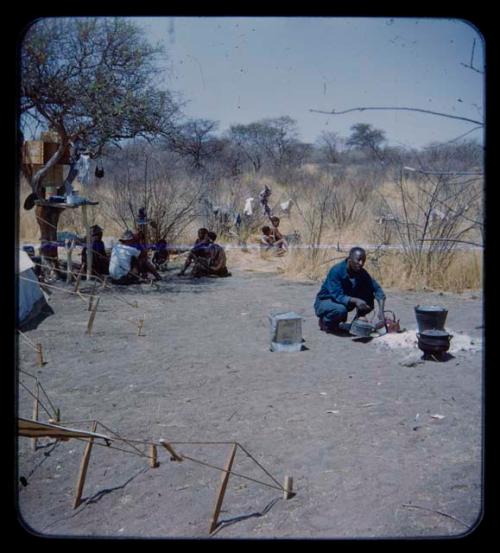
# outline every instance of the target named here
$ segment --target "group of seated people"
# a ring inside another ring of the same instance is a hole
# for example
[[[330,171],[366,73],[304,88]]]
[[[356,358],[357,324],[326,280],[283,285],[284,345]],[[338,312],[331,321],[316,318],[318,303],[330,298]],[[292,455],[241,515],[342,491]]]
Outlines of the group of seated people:
[[[101,276],[109,275],[110,281],[115,284],[132,284],[142,282],[151,276],[156,281],[162,280],[158,270],[169,260],[169,249],[166,240],[160,240],[154,247],[154,255],[150,261],[145,235],[143,231],[133,232],[129,230],[125,231],[117,244],[112,248],[110,256],[107,254],[103,240],[103,229],[97,225],[90,227],[92,250],[92,271],[94,275]],[[198,231],[198,237],[193,246],[189,251],[184,265],[178,274],[182,277],[191,266],[191,277],[213,276],[222,277],[231,276],[226,264],[226,256],[224,248],[216,243],[217,233],[201,227]],[[280,219],[273,215],[270,219],[271,226],[266,225],[261,228],[262,234],[260,238],[261,252],[267,252],[279,256],[285,254],[288,250],[288,242],[279,230]],[[82,270],[86,272],[87,260],[87,247],[82,249]]]
[[[226,256],[224,248],[215,242],[218,234],[205,228],[200,228],[198,231],[198,236],[193,247],[189,252],[183,267],[179,273],[180,277],[184,275],[192,263],[191,276],[196,277],[208,276],[227,277],[232,275],[227,269],[226,260]]]
[[[285,254],[288,250],[288,242],[278,229],[281,220],[276,216],[271,216],[270,221],[272,226],[265,225],[261,229],[262,234],[260,240],[260,244],[263,252],[269,252],[279,256]]]
[[[169,250],[166,240],[160,240],[154,247],[154,255],[150,261],[146,239],[142,230],[135,233],[129,230],[125,231],[117,243],[113,247],[108,257],[103,240],[103,229],[97,225],[90,227],[92,254],[92,274],[99,276],[109,276],[111,283],[116,284],[134,284],[142,282],[151,275],[154,281],[161,281],[161,276],[157,270],[169,260]],[[189,252],[184,265],[179,275],[183,275],[192,264],[191,277],[209,276],[227,277],[232,275],[227,269],[224,248],[215,242],[217,234],[202,227],[198,232],[198,237],[193,247]],[[82,272],[86,272],[87,264],[87,246],[82,249]]]
[[[102,239],[103,229],[97,225],[90,227],[92,254],[92,271],[94,275],[101,276],[109,275],[111,282],[115,284],[132,284],[146,280],[151,273],[155,282],[162,279],[155,266],[149,259],[145,236],[142,230],[134,234],[131,230],[125,231],[117,244],[113,246],[110,257],[106,252],[105,246]],[[87,246],[82,249],[82,270],[86,272],[87,262]]]

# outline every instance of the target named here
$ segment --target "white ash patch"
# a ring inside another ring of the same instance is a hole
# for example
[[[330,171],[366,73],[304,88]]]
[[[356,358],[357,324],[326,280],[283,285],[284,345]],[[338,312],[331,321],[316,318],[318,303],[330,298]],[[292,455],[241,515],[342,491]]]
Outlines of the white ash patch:
[[[395,349],[399,348],[408,349],[418,349],[418,340],[416,335],[417,329],[407,331],[400,333],[388,333],[376,339],[375,342],[377,346],[386,349]],[[453,337],[450,343],[449,353],[455,353],[465,351],[477,352],[482,350],[482,339],[469,336],[461,332],[456,332],[451,329],[446,329]]]

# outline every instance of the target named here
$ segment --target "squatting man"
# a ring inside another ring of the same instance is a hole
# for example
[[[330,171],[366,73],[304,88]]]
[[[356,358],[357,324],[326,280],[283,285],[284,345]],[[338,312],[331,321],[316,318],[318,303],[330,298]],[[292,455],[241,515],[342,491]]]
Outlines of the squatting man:
[[[350,250],[349,255],[346,259],[333,266],[329,271],[316,297],[314,304],[315,313],[319,320],[320,329],[329,333],[341,332],[347,328],[343,325],[347,321],[348,313],[356,309],[354,319],[364,316],[372,311],[374,307],[374,300],[377,300],[378,308],[378,318],[380,322],[384,322],[384,309],[386,296],[380,285],[363,267],[366,261],[366,251],[360,247],[355,247]]]

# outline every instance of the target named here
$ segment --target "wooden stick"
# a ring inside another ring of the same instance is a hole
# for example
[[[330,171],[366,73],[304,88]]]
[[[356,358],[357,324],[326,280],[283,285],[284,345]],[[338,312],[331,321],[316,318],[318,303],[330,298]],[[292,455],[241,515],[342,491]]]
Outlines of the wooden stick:
[[[77,276],[74,289],[73,291],[76,293],[78,292],[82,275],[83,273],[83,265],[82,265],[77,275]]]
[[[142,333],[142,329],[144,324],[145,314],[144,314],[143,318],[139,320],[138,329],[138,336],[145,336]]]
[[[37,379],[35,382],[35,388],[33,410],[33,420],[38,421],[39,411],[39,384]],[[37,438],[32,438],[32,450],[35,451],[37,450]]]
[[[75,244],[74,238],[70,241],[69,239],[65,240],[65,246],[67,258],[67,266],[66,283],[70,283],[72,278],[72,254]]]
[[[160,465],[157,459],[157,449],[156,445],[152,444],[150,446],[150,464],[151,468],[156,468]]]
[[[100,296],[98,296],[91,313],[89,319],[86,334],[91,335],[93,325],[97,310],[98,305],[100,300]]]
[[[38,363],[39,367],[43,367],[46,364],[43,358],[43,352],[42,345],[41,343],[37,343],[37,353]]]
[[[183,461],[183,458],[177,454],[173,448],[166,440],[160,438],[159,442],[171,455],[171,460],[179,461],[179,462]]]
[[[88,442],[85,448],[84,454],[82,458],[77,485],[76,493],[73,508],[76,509],[81,503],[81,498],[85,481],[87,471],[90,458],[91,451],[94,439],[92,436],[88,441]],[[97,427],[97,423],[98,422],[94,421],[91,431],[95,432]]]
[[[283,495],[284,499],[289,499],[294,496],[293,489],[293,478],[290,476],[285,476],[284,483],[284,493]]]
[[[210,535],[216,528],[218,523],[218,519],[222,505],[228,481],[229,477],[229,471],[231,470],[237,448],[237,444],[233,444],[232,448],[225,467],[220,483],[213,512],[209,530]]]
[[[91,311],[93,306],[93,301],[95,298],[96,289],[97,285],[97,280],[94,280],[94,283],[91,291],[89,297],[88,307],[88,311]]]

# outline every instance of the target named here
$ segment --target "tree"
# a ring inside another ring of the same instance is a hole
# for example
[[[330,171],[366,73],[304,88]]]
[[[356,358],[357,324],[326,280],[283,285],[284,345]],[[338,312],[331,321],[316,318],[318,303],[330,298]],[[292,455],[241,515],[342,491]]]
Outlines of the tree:
[[[246,125],[240,124],[231,126],[229,132],[229,138],[236,146],[238,150],[244,155],[248,162],[250,162],[255,173],[259,172],[262,166],[263,160],[263,152],[260,146],[260,138],[264,130],[262,124],[257,122]]]
[[[59,161],[69,145],[81,144],[94,157],[98,156],[106,144],[117,144],[122,140],[141,136],[149,138],[171,133],[178,106],[169,92],[157,88],[159,72],[156,66],[157,55],[162,52],[161,47],[148,44],[137,26],[121,18],[46,18],[35,22],[28,30],[21,45],[20,56],[21,77],[20,84],[20,123],[22,131],[32,122],[57,133],[60,142],[56,151],[43,167],[33,174],[26,171],[33,193],[40,197],[44,178],[52,167]],[[52,243],[56,234],[60,210],[47,206],[37,206],[37,215],[42,237],[42,257],[52,259],[57,265],[57,250]],[[75,175],[73,158],[69,175]],[[65,192],[62,186],[57,192]]]
[[[317,142],[320,151],[321,157],[325,162],[334,164],[339,162],[339,145],[340,139],[337,133],[332,131],[323,131],[317,140]]]
[[[217,127],[217,122],[205,119],[193,119],[179,127],[168,139],[168,145],[170,149],[189,159],[192,167],[198,170],[204,168],[206,163],[219,153],[223,148],[223,144],[213,134]]]
[[[380,154],[380,146],[386,140],[384,131],[372,127],[372,125],[364,123],[358,123],[351,127],[352,134],[347,140],[346,145],[361,149],[370,151],[378,157]]]
[[[31,185],[35,193],[39,193],[40,184],[50,168],[57,163],[69,145],[79,138],[94,157],[100,154],[104,145],[139,136],[149,137],[169,133],[178,108],[170,93],[157,88],[158,69],[155,64],[157,55],[162,52],[161,46],[152,46],[142,37],[140,28],[121,18],[48,18],[37,21],[28,29],[21,48],[20,114],[22,127],[32,120],[58,133],[61,145],[45,166],[31,177]]]
[[[234,125],[230,127],[229,137],[244,154],[251,163],[255,172],[259,172],[265,164],[279,179],[287,170],[300,164],[309,153],[310,146],[301,144],[297,138],[298,134],[296,121],[287,115],[275,118],[268,118],[245,125]]]

